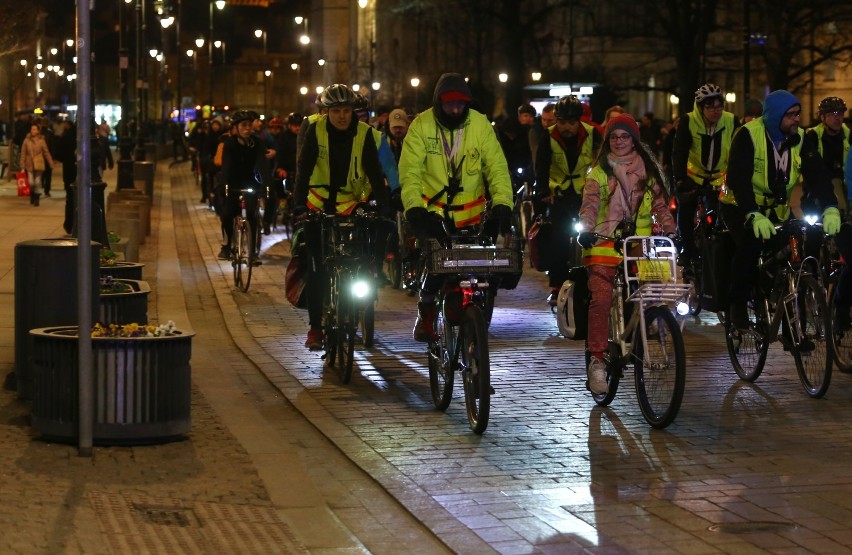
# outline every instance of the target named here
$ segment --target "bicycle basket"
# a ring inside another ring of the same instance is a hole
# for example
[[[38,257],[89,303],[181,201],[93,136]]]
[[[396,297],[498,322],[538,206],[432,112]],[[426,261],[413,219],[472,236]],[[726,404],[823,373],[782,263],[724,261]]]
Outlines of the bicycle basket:
[[[469,245],[454,245],[450,248],[442,248],[435,242],[432,250],[427,260],[427,267],[430,273],[438,275],[459,275],[485,277],[492,276],[500,278],[500,286],[508,289],[515,288],[521,276],[523,263],[520,251],[509,248],[499,248],[495,246]]]

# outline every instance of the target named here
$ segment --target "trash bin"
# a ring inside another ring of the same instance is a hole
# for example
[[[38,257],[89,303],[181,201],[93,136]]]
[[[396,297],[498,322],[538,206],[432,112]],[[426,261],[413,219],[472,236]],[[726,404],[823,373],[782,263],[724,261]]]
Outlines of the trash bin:
[[[15,245],[15,380],[19,398],[32,399],[32,341],[28,330],[49,326],[78,325],[77,286],[78,282],[77,239],[41,239],[25,241]],[[99,243],[91,242],[92,298],[92,315],[96,319],[99,309]]]

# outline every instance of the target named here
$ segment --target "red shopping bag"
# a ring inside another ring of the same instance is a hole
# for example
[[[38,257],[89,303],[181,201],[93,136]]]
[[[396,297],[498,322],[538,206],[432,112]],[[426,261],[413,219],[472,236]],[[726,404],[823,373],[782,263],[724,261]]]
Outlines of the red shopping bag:
[[[17,188],[18,196],[29,196],[31,191],[30,190],[30,186],[28,182],[27,175],[26,171],[20,171],[16,174],[17,184]]]

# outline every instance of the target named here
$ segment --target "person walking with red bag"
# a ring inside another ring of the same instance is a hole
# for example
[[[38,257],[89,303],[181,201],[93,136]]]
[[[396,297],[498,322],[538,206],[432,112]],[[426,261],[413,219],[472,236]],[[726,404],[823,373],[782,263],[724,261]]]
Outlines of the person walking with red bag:
[[[30,132],[24,140],[21,149],[21,162],[22,168],[26,171],[30,187],[30,201],[32,205],[39,206],[39,199],[42,193],[42,180],[44,172],[47,167],[53,168],[54,162],[49,151],[46,140],[40,132],[40,127],[34,123],[30,128]]]

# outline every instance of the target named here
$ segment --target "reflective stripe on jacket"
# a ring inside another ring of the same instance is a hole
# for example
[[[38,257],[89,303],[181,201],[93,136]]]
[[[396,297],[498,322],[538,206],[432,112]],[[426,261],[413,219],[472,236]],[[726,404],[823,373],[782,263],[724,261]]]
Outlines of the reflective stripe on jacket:
[[[735,119],[734,114],[725,111],[717,123],[717,129],[721,128],[721,152],[716,167],[712,172],[706,168],[705,163],[702,159],[702,137],[708,136],[706,125],[698,107],[688,114],[689,131],[692,137],[692,143],[687,160],[687,173],[695,182],[701,184],[707,179],[716,190],[722,186],[727,170],[728,158],[734,131]]]
[[[577,194],[582,194],[587,172],[592,164],[594,155],[593,148],[595,128],[589,124],[581,122],[587,134],[586,138],[580,148],[580,152],[577,161],[573,170],[569,168],[566,154],[562,146],[552,135],[555,125],[548,128],[548,133],[552,155],[549,177],[549,186],[551,193],[558,195],[557,191],[563,192],[572,186]]]

